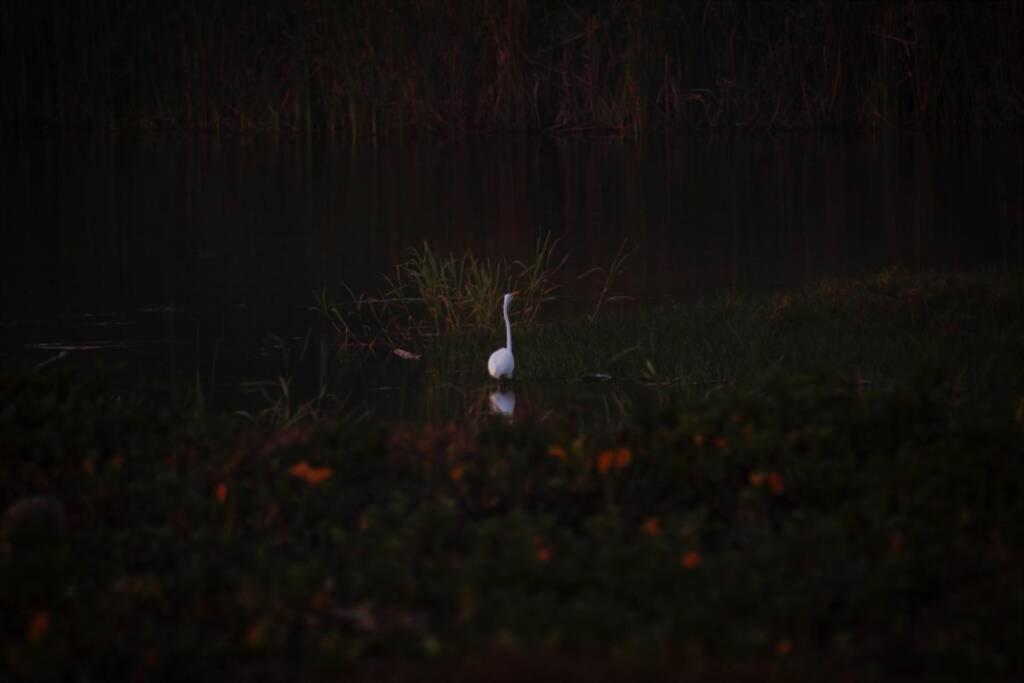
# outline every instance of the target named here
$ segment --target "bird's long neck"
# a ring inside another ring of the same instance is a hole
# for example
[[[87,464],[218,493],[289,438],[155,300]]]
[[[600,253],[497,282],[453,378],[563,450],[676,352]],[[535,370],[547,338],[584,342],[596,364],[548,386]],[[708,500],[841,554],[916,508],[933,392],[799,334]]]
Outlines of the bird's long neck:
[[[509,299],[505,298],[503,305],[503,311],[507,337],[506,340],[506,347],[510,353],[512,350],[512,340],[510,323],[508,315]]]

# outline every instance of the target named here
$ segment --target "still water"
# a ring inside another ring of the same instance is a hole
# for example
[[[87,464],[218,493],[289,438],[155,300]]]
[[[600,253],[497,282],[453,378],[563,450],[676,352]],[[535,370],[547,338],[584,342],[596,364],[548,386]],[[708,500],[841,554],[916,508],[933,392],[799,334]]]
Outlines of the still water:
[[[607,266],[625,239],[635,250],[616,289],[639,300],[692,299],[716,292],[778,290],[828,277],[860,274],[897,266],[926,270],[1020,269],[1024,263],[1024,145],[1019,134],[970,133],[957,139],[890,134],[849,137],[770,135],[663,139],[642,143],[614,140],[570,140],[535,137],[490,138],[456,143],[426,142],[342,148],[311,141],[250,141],[206,138],[22,139],[7,141],[0,201],[4,208],[1,366],[6,370],[39,364],[65,349],[77,360],[103,358],[143,377],[189,382],[200,374],[225,387],[269,373],[280,360],[267,335],[296,339],[311,327],[314,292],[376,292],[385,273],[425,241],[439,251],[524,258],[542,233],[559,237],[566,263],[567,296],[587,297],[588,282],[574,279],[593,266]],[[394,395],[357,398],[366,407],[394,414]],[[486,375],[481,364],[480,403],[487,405]]]

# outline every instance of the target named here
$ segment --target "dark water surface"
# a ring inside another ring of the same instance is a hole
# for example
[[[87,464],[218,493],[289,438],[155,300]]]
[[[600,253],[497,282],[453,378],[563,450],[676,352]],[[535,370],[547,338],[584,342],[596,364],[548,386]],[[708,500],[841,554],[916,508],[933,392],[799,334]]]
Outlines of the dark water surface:
[[[593,266],[607,266],[626,237],[637,248],[616,288],[641,300],[690,299],[724,290],[757,291],[794,287],[825,277],[861,274],[897,266],[926,270],[1020,269],[1024,263],[1024,149],[1020,134],[971,133],[957,140],[890,134],[842,138],[799,135],[664,139],[649,143],[521,138],[343,148],[314,142],[152,138],[19,140],[6,143],[3,222],[2,367],[27,368],[68,349],[74,358],[102,358],[129,367],[141,377],[191,382],[198,366],[213,384],[230,384],[269,373],[281,357],[267,341],[269,332],[294,340],[315,324],[313,297],[322,288],[341,296],[343,283],[360,292],[375,291],[386,272],[426,240],[439,251],[524,258],[543,232],[559,237],[567,260],[565,296],[586,298],[598,283],[574,278]],[[482,363],[479,394],[471,403],[487,404]]]

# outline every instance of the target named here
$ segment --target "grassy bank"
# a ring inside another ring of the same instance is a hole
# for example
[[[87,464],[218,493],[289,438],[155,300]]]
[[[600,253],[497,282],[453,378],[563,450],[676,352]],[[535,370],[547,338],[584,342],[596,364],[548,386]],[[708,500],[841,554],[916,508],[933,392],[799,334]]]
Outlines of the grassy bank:
[[[227,131],[319,132],[351,140],[421,133],[457,134],[545,129],[562,133],[634,134],[649,130],[737,128],[874,128],[886,126],[1020,125],[1024,54],[1019,39],[1024,13],[1019,2],[740,2],[601,2],[579,9],[570,3],[506,2],[260,2],[237,6],[182,1],[128,8],[113,0],[69,8],[57,1],[18,1],[0,10],[0,73],[5,87],[0,116],[5,125]]]
[[[325,680],[335,673],[362,678],[513,679],[522,669],[541,679],[588,671],[605,680],[633,680],[640,669],[652,678],[816,680],[846,672],[852,679],[1010,679],[1021,672],[1024,548],[1024,466],[1021,462],[1024,331],[1020,278],[887,275],[771,297],[751,297],[534,324],[517,336],[517,386],[604,370],[622,381],[677,385],[661,399],[633,409],[622,426],[586,429],[558,414],[413,425],[331,416],[282,428],[207,413],[141,388],[133,396],[109,390],[101,379],[61,374],[57,368],[5,380],[0,387],[0,502],[8,507],[0,556],[2,661],[19,679],[241,677],[259,680]],[[432,341],[417,372],[427,378],[477,372],[494,335],[467,328]]]
[[[930,374],[940,377],[949,401],[968,409],[1013,411],[1024,387],[1022,373],[1007,371],[1021,365],[1021,321],[1024,317],[1024,284],[1017,275],[926,275],[894,270],[864,278],[825,281],[799,291],[745,295],[721,294],[691,302],[639,306],[621,300],[597,309],[586,299],[575,304],[586,315],[522,317],[519,302],[514,298],[511,312],[517,377],[526,385],[549,382],[562,383],[603,376],[623,384],[639,384],[664,390],[680,401],[696,401],[725,388],[755,393],[778,373],[812,373],[830,376],[849,384],[886,391],[912,383],[919,376]],[[452,334],[437,334],[434,325],[406,324],[407,335],[392,331],[387,338],[366,333],[386,355],[390,339],[424,355],[422,371],[427,381],[472,384],[481,374],[484,361],[504,340],[503,322],[492,317]],[[399,307],[403,321],[413,320],[423,304]],[[360,364],[367,361],[360,348],[347,349]],[[489,296],[495,313],[499,296]],[[411,371],[401,363],[391,360],[403,372]]]

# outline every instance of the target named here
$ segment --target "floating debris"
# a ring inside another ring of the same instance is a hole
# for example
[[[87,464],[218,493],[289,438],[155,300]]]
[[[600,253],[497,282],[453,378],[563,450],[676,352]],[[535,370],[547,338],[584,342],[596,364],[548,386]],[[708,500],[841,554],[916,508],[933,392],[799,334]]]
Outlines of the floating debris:
[[[52,357],[37,364],[34,368],[38,371],[41,370],[62,360],[68,355],[68,351],[66,349],[61,351],[57,355]]]

